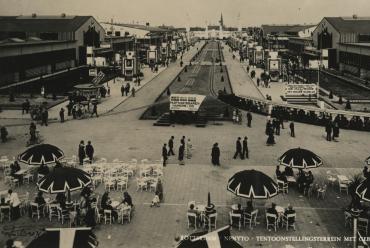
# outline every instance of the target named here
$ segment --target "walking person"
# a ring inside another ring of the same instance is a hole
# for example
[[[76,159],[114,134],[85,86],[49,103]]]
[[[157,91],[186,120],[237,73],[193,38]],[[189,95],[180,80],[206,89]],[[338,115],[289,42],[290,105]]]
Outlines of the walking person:
[[[249,137],[245,136],[243,141],[243,145],[242,152],[243,159],[245,158],[249,159],[249,155],[248,142],[248,138]]]
[[[184,156],[185,148],[183,144],[180,144],[179,151],[178,155],[179,165],[185,165],[184,160]]]
[[[97,103],[93,103],[93,110],[91,116],[92,117],[95,113],[96,117],[98,117],[97,108]]]
[[[220,150],[218,146],[218,143],[215,143],[212,148],[211,157],[212,164],[215,166],[220,166]]]
[[[239,155],[241,159],[243,159],[242,148],[241,139],[239,136],[236,142],[236,151],[234,155],[233,159],[236,159],[238,155]]]
[[[88,141],[88,145],[87,143],[85,150],[86,150],[86,155],[88,156],[90,164],[92,163],[93,159],[94,152],[94,148],[91,143],[91,141]]]
[[[181,140],[180,141],[181,144],[185,146],[185,136],[182,136]]]
[[[127,97],[130,91],[130,85],[128,82],[125,87],[125,94]]]
[[[251,128],[252,116],[252,115],[249,110],[247,113],[247,125],[250,129]]]
[[[65,112],[64,108],[61,108],[60,113],[59,111],[60,121],[62,124],[64,121],[64,112]]]
[[[293,121],[292,120],[289,126],[290,130],[290,133],[291,137],[295,137],[295,126]]]
[[[275,123],[275,133],[276,135],[280,135],[280,123],[278,119],[276,118],[274,119]]]
[[[169,151],[168,152],[168,156],[175,155],[174,150],[173,152],[174,144],[174,136],[171,136],[170,140],[168,142]]]
[[[187,153],[186,152],[187,156],[187,159],[191,159],[192,155],[192,144],[189,138],[187,141],[186,147]]]
[[[82,140],[81,139],[78,149],[79,164],[82,165],[83,165],[83,161],[86,156],[85,149],[84,141]]]
[[[168,157],[168,153],[166,145],[166,144],[165,142],[162,148],[162,151],[163,165],[165,167],[167,163]]]
[[[131,93],[132,97],[135,97],[136,90],[135,87],[132,87]]]
[[[333,127],[333,134],[332,139],[333,141],[337,141],[338,140],[334,139],[339,137],[339,127],[338,122],[334,122]]]
[[[121,96],[123,97],[125,93],[125,88],[123,84],[122,83],[121,90]]]
[[[332,124],[331,120],[329,120],[326,125],[325,127],[326,135],[327,133],[326,139],[327,141],[331,141],[332,131]]]
[[[48,126],[48,111],[44,108],[43,107],[41,114],[41,120],[42,118],[41,126],[46,125],[44,126]]]

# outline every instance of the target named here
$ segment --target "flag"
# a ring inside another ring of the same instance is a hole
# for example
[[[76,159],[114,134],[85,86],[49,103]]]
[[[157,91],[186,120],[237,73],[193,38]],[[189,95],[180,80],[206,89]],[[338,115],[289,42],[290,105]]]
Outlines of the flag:
[[[230,233],[230,226],[226,226],[212,232],[207,233],[205,232],[195,233],[183,238],[178,244],[176,248],[242,248],[242,246],[233,239]]]

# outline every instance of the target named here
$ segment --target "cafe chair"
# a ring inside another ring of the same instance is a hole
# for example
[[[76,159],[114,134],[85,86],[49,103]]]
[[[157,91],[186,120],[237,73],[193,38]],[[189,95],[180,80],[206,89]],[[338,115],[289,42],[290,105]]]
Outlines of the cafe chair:
[[[276,215],[274,214],[266,213],[266,225],[268,226],[266,226],[268,230],[270,230],[269,227],[273,227],[276,233],[276,231],[278,223],[278,219]]]
[[[137,191],[141,190],[142,193],[142,191],[144,190],[142,189],[147,190],[147,183],[141,178],[136,178],[137,186]]]
[[[327,187],[326,183],[325,185],[317,190],[317,199],[320,199],[320,196],[323,200],[324,198],[326,193]]]
[[[130,224],[131,220],[131,208],[127,209],[123,209],[118,213],[120,214],[119,219],[121,220],[121,224],[124,224],[124,220],[127,220]]]
[[[34,218],[32,217],[36,216],[38,221],[40,218],[40,206],[36,203],[30,203],[31,214],[31,218]]]
[[[346,228],[348,224],[349,227],[352,227],[352,222],[353,222],[351,213],[347,211],[344,212],[344,218],[345,226]]]
[[[369,220],[365,218],[358,218],[358,230],[364,233],[364,235],[367,235],[368,234],[368,230]]]
[[[343,182],[339,181],[339,192],[342,193],[340,192],[345,191],[348,196],[348,184]]]
[[[128,179],[124,177],[121,177],[117,183],[117,190],[120,190],[122,193],[123,189],[127,189],[128,185]]]
[[[94,207],[95,213],[95,219],[97,223],[101,223],[101,219],[104,217],[102,213],[100,213],[98,207]]]
[[[27,172],[28,173],[24,175],[23,178],[23,182],[29,184],[31,183],[29,182],[33,182],[33,175],[31,173]]]
[[[289,214],[285,215],[285,213],[282,217],[282,227],[286,226],[286,230],[288,231],[289,227],[293,227],[293,230],[296,230],[295,227],[296,213],[292,214]]]
[[[241,223],[242,215],[240,214],[236,214],[231,211],[229,213],[230,223],[231,227],[235,225],[236,223],[237,225],[237,226],[239,229],[240,231],[241,227]]]
[[[244,228],[246,224],[249,224],[250,230],[252,227],[252,225],[253,223],[255,227],[257,225],[257,221],[258,209],[253,210],[250,214],[248,213],[244,213]]]
[[[111,223],[112,225],[112,210],[109,210],[105,209],[104,212],[104,220],[106,225],[107,223],[108,221],[110,225]]]
[[[63,225],[65,220],[70,220],[70,215],[68,210],[64,210],[60,207],[58,207],[58,210],[60,218],[62,225]]]
[[[187,216],[188,224],[188,228],[189,230],[190,226],[194,226],[194,229],[197,230],[197,217],[196,213],[189,213],[188,211]]]
[[[217,216],[218,214],[216,213],[212,213],[214,214],[209,214],[207,218],[206,217],[206,222],[205,222],[204,223],[204,228],[207,223],[205,223],[208,222],[209,224],[209,230],[212,230],[212,227],[216,229],[217,227]]]
[[[11,187],[17,187],[18,186],[19,187],[20,186],[20,182],[19,179],[17,179],[13,177],[11,177],[10,182],[9,182]]]
[[[113,180],[109,179],[104,183],[105,185],[105,189],[108,190],[109,193],[112,187],[113,191],[115,188],[115,182]]]
[[[11,221],[11,215],[10,206],[1,206],[0,209],[0,220],[1,224],[4,220],[4,219],[8,219],[8,221]]]
[[[49,207],[49,221],[51,222],[53,217],[56,217],[59,221],[60,217],[59,210],[58,211],[59,205],[60,204],[50,204]]]
[[[288,183],[281,180],[277,179],[278,188],[278,192],[287,193],[288,193]]]

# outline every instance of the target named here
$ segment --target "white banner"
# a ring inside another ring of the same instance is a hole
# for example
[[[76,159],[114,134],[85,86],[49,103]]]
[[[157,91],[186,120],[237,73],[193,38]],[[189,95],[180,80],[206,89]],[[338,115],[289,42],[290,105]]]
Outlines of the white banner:
[[[316,96],[317,92],[317,85],[313,84],[287,84],[285,88],[285,97],[287,98],[291,97],[304,96],[308,97],[309,96]]]
[[[205,98],[205,96],[203,95],[189,94],[171,94],[170,99],[170,110],[173,111],[198,111],[201,104]]]

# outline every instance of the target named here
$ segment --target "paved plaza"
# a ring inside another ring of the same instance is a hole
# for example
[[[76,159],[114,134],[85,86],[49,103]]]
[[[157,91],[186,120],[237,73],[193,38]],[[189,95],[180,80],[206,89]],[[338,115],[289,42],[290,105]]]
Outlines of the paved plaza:
[[[186,213],[189,200],[206,204],[208,191],[218,213],[217,228],[229,224],[229,213],[231,204],[240,203],[245,204],[246,200],[235,197],[226,190],[227,181],[235,173],[241,170],[252,169],[260,170],[270,176],[274,176],[278,157],[290,148],[300,147],[311,150],[323,158],[323,166],[312,170],[316,183],[326,183],[328,171],[336,175],[342,174],[350,177],[361,172],[364,159],[369,156],[370,134],[364,132],[341,130],[339,142],[326,142],[323,127],[296,123],[296,138],[290,137],[287,122],[280,136],[276,136],[276,146],[266,146],[265,124],[266,116],[253,114],[252,128],[247,128],[245,121],[240,125],[225,122],[209,123],[206,128],[197,128],[191,125],[175,125],[168,127],[155,127],[152,120],[138,120],[142,114],[168,86],[182,69],[177,61],[154,76],[137,92],[136,96],[115,102],[113,107],[97,118],[68,121],[64,123],[55,122],[46,127],[38,126],[45,143],[51,143],[61,148],[68,157],[76,155],[80,140],[91,140],[95,149],[96,159],[105,158],[109,161],[117,158],[123,161],[147,159],[153,161],[161,159],[161,148],[171,135],[175,135],[175,152],[177,156],[180,138],[184,135],[193,142],[193,155],[191,159],[186,160],[184,166],[179,166],[176,156],[170,157],[168,166],[164,168],[163,184],[164,188],[164,203],[158,208],[149,208],[154,193],[137,191],[135,177],[130,178],[128,190],[135,206],[134,216],[129,224],[99,224],[95,231],[99,241],[99,247],[159,247],[172,247],[175,242],[175,237],[192,233],[194,229],[187,229]],[[269,200],[254,200],[260,211],[257,226],[251,230],[247,228],[233,228],[232,235],[243,237],[239,242],[245,247],[308,247],[352,247],[352,242],[269,242],[261,240],[259,236],[270,237],[299,236],[342,237],[351,235],[351,229],[344,226],[343,208],[349,204],[351,198],[344,193],[339,193],[338,183],[329,186],[325,199],[307,198],[291,187],[288,194],[281,194]],[[27,244],[45,227],[61,227],[60,223],[43,218],[38,222],[26,216],[14,222],[5,222],[0,224],[0,247],[9,238],[15,238]],[[225,45],[224,53],[225,63],[228,70],[233,91],[237,94],[263,99],[263,95],[249,77],[237,59],[233,60]],[[264,217],[264,208],[273,202],[282,207],[293,205],[297,213],[296,231],[279,228],[276,233],[266,229]],[[11,138],[7,144],[0,143],[0,155],[15,157],[26,148],[24,134],[28,132],[28,121],[17,119],[4,119],[4,122],[18,124],[8,128]],[[235,140],[239,137],[248,136],[250,158],[246,160],[234,160]],[[211,166],[211,146],[218,141],[221,151],[221,167]],[[199,43],[184,55],[183,61],[188,63],[202,43]],[[36,192],[34,185],[21,187],[14,189],[20,194]],[[112,191],[111,198],[119,200],[123,195],[120,191]],[[0,191],[8,188],[1,175]],[[95,191],[102,196],[104,189],[101,184]],[[120,99],[115,93],[110,97]],[[14,231],[13,226],[22,231]],[[117,90],[112,86],[113,93]]]

